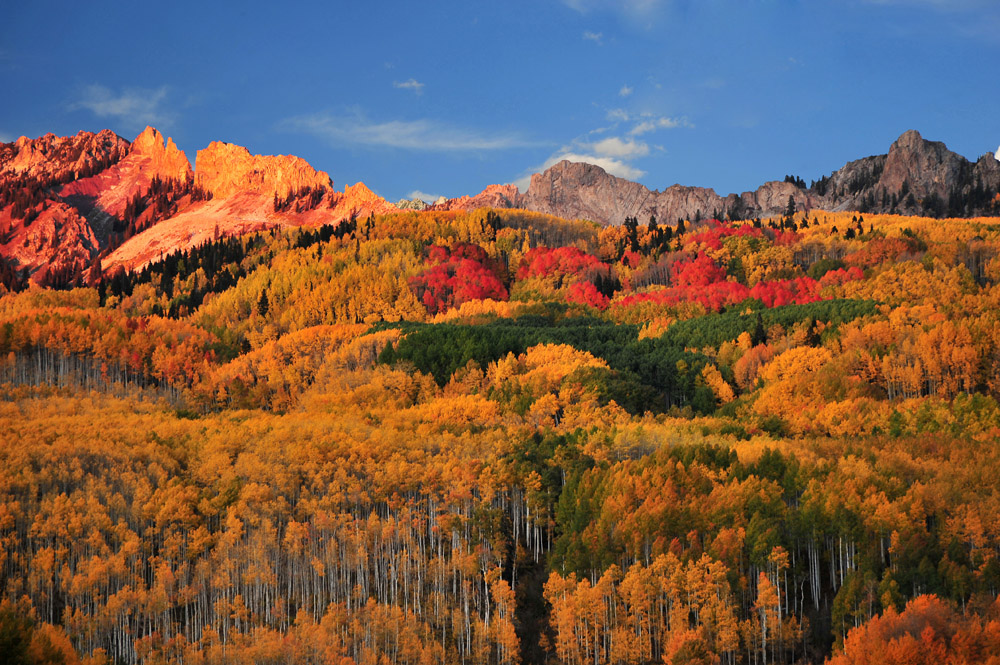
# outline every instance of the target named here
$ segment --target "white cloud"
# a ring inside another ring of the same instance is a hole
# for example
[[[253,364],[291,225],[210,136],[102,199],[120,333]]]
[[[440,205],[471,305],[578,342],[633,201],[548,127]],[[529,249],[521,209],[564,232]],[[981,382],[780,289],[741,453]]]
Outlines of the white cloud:
[[[603,45],[603,33],[596,33],[589,31],[585,31],[583,34],[583,39],[593,41],[599,45]]]
[[[627,85],[623,85],[619,91],[619,95],[623,97],[629,96],[634,92],[633,88]]]
[[[596,154],[606,157],[619,158],[629,160],[644,156],[649,153],[649,146],[644,143],[632,140],[624,141],[617,137],[610,137],[594,143],[589,146]]]
[[[432,151],[469,151],[502,150],[538,146],[537,142],[531,142],[516,134],[486,134],[474,130],[454,127],[430,120],[373,122],[367,119],[363,114],[357,112],[352,115],[344,116],[323,113],[294,117],[283,121],[280,125],[283,129],[309,134],[322,138],[335,145],[361,145]]]
[[[161,107],[168,94],[167,85],[154,89],[126,88],[117,93],[104,86],[95,84],[84,88],[80,99],[69,105],[70,110],[85,109],[102,118],[115,118],[130,128],[139,128],[149,125],[169,125],[173,120],[173,115]]]
[[[407,195],[407,198],[411,200],[418,199],[427,203],[432,203],[441,197],[441,195],[431,194],[418,190],[414,190]]]
[[[999,162],[1000,160],[1000,148],[999,146],[994,156]]]
[[[393,86],[398,89],[406,89],[414,91],[416,94],[420,95],[425,85],[424,83],[419,82],[412,78],[411,78],[403,82],[394,81]]]

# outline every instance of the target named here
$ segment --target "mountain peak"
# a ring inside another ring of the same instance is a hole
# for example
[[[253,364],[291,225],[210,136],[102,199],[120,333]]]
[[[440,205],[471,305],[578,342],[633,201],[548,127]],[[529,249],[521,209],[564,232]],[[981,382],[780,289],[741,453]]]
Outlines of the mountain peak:
[[[136,138],[132,143],[132,150],[145,153],[163,146],[164,140],[162,135],[158,130],[151,126],[147,126]]]
[[[149,158],[151,168],[157,173],[168,178],[176,178],[182,180],[188,180],[192,174],[190,163],[183,151],[179,150],[171,138],[165,139],[155,127],[147,126],[136,138],[131,145],[130,156]]]
[[[906,131],[900,135],[893,145],[895,147],[912,147],[921,145],[925,142],[920,133],[916,130],[911,129]]]
[[[905,182],[917,198],[921,198],[932,193],[946,197],[948,193],[947,183],[956,183],[966,159],[948,150],[944,143],[925,140],[916,130],[909,130],[901,135],[890,147],[878,185],[884,192],[900,192]]]

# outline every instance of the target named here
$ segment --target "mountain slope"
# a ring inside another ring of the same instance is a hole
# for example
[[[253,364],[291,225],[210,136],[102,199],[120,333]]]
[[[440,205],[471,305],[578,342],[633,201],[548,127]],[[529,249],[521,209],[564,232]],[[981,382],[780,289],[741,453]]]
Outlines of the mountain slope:
[[[183,151],[153,127],[147,127],[132,143],[107,130],[94,134],[83,131],[73,137],[44,136],[0,145],[0,253],[5,275],[16,275],[5,286],[31,281],[56,285],[82,282],[89,265],[101,254],[105,270],[120,264],[133,269],[163,253],[186,248],[220,234],[235,234],[277,226],[320,226],[356,216],[392,213],[397,209],[361,183],[336,192],[328,175],[298,157],[253,155],[244,147],[215,141],[198,153],[194,170]]]

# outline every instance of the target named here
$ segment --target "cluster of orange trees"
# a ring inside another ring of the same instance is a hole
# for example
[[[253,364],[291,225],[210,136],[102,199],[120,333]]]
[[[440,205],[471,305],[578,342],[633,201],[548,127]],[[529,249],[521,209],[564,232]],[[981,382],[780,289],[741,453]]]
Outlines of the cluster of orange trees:
[[[1000,219],[942,220],[819,212],[770,224],[598,227],[522,211],[479,210],[373,217],[333,229],[273,232],[215,243],[78,290],[33,289],[0,297],[0,650],[14,662],[157,663],[611,663],[985,662],[1000,650],[1000,447]]]

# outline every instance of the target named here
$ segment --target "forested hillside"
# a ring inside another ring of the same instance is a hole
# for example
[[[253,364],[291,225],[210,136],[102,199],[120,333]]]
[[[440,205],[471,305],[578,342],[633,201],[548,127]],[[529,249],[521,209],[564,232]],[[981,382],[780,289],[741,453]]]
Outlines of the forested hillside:
[[[1000,218],[939,219],[815,211],[734,223],[642,220],[606,227],[520,210],[479,209],[355,217],[334,225],[218,237],[188,250],[168,253],[136,272],[91,270],[88,287],[57,291],[14,280],[0,298],[0,651],[12,663],[144,663],[531,664],[998,663],[1000,643]]]

